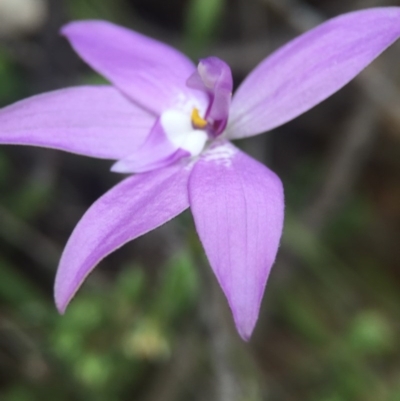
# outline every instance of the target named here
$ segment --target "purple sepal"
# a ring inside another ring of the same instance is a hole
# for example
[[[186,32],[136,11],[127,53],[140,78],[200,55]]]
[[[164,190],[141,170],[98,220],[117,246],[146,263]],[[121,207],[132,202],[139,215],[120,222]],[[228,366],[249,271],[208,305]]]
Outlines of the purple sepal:
[[[378,56],[400,36],[400,7],[381,7],[352,12],[329,20],[291,41],[263,60],[247,77],[237,90],[233,98],[226,136],[231,139],[236,139],[256,135],[279,126],[307,111],[343,87]]]
[[[53,148],[93,157],[117,160],[125,157],[136,150],[145,140],[149,131],[156,121],[155,117],[124,96],[117,90],[110,86],[82,86],[53,91],[27,98],[0,110],[0,144],[28,145]]]
[[[189,182],[189,200],[196,227],[211,266],[226,296],[232,310],[237,329],[244,340],[249,339],[256,323],[266,282],[277,253],[283,226],[284,201],[281,181],[273,172],[229,143],[213,146],[204,152],[194,167]]]
[[[129,177],[113,188],[94,203],[85,214],[75,228],[64,250],[56,276],[54,293],[56,305],[60,313],[64,313],[68,304],[87,276],[102,259],[126,243],[160,226],[181,213],[189,206],[187,190],[187,183],[190,172],[190,166],[178,164],[173,166]]]
[[[173,105],[183,96],[190,98],[193,94],[185,84],[185,80],[195,70],[195,66],[190,59],[172,47],[123,27],[104,21],[89,20],[72,22],[63,27],[61,32],[70,42],[75,51],[80,55],[82,59],[138,104],[156,115],[160,115],[164,110]]]

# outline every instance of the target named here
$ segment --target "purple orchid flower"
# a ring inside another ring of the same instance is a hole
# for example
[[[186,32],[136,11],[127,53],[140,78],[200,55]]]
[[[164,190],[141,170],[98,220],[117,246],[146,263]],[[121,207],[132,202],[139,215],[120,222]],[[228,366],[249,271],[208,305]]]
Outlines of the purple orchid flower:
[[[184,55],[168,46],[124,28],[102,21],[73,22],[64,27],[62,31],[79,55],[90,65],[111,82],[114,86],[86,86],[55,91],[23,100],[0,111],[0,143],[43,146],[100,158],[117,160],[111,171],[132,174],[98,200],[86,213],[76,227],[63,252],[55,283],[55,302],[61,314],[86,277],[103,258],[124,244],[152,230],[178,215],[190,206],[198,233],[212,268],[228,300],[238,330],[243,339],[249,339],[258,317],[260,305],[268,276],[277,253],[283,225],[284,203],[281,180],[270,170],[244,153],[228,141],[260,134],[281,125],[313,107],[342,87],[400,36],[400,7],[389,7],[364,10],[339,16],[298,37],[261,62],[248,76],[232,98],[232,78],[229,66],[217,57],[202,58],[197,67]]]

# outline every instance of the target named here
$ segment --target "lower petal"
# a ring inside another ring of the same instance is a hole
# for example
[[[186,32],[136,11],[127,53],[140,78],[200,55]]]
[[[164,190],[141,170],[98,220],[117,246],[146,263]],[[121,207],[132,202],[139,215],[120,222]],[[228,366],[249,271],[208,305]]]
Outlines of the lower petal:
[[[279,178],[269,169],[240,151],[231,144],[227,143],[207,151],[193,168],[189,182],[189,199],[197,230],[213,270],[226,296],[232,311],[237,328],[243,339],[248,340],[256,323],[264,290],[269,273],[276,256],[282,231],[284,205],[282,184]]]
[[[190,168],[180,165],[176,165],[168,168],[129,177],[113,188],[91,206],[76,227],[69,240],[63,253],[57,273],[55,283],[55,299],[58,310],[63,313],[71,299],[79,288],[86,277],[101,260],[109,254],[126,243],[158,227],[178,215],[188,207],[187,184]]]

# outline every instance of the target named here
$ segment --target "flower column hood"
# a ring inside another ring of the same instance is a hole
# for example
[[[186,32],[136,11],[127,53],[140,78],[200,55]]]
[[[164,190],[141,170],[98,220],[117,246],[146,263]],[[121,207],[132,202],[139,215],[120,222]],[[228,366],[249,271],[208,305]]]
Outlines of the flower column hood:
[[[227,123],[232,94],[233,83],[230,68],[226,63],[214,56],[200,61],[197,69],[186,81],[184,90],[178,91],[166,100],[167,107],[161,112],[144,143],[133,153],[114,164],[111,171],[123,173],[139,173],[167,166],[181,159],[193,159],[200,155],[217,137],[221,136]]]
[[[197,67],[185,56],[171,47],[137,33],[104,21],[81,21],[68,24],[62,31],[78,54],[94,69],[108,79],[111,85],[74,87],[34,96],[0,110],[0,143],[49,147],[88,156],[114,160],[112,171],[131,174],[90,206],[74,230],[62,255],[55,282],[55,302],[62,314],[86,277],[103,258],[124,244],[158,227],[190,207],[198,233],[212,268],[231,308],[237,329],[244,340],[249,339],[256,323],[266,282],[277,253],[283,225],[284,200],[281,181],[272,171],[235,147],[230,141],[262,133],[285,123],[318,104],[346,84],[400,36],[400,7],[381,7],[349,13],[330,20],[293,40],[262,61],[247,77],[232,97],[232,79],[230,70],[226,63],[215,57],[201,59]]]

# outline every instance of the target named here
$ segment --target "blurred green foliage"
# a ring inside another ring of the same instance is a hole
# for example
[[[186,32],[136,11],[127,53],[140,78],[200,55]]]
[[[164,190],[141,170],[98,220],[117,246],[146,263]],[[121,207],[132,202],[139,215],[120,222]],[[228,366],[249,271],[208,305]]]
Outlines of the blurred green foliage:
[[[196,325],[200,292],[199,267],[186,251],[182,251],[154,273],[139,265],[117,264],[114,275],[105,272],[103,279],[82,289],[63,317],[58,315],[49,295],[57,260],[51,272],[20,250],[35,246],[22,236],[16,243],[13,232],[21,232],[15,227],[1,225],[0,236],[0,401],[78,400],[113,401],[138,399],[153,382],[148,378],[163,369],[168,370],[168,364],[181,346],[181,334],[187,324]],[[320,178],[319,161],[309,155],[285,183],[288,210],[283,241],[302,263],[282,287],[270,280],[267,297],[273,311],[266,334],[262,337],[265,354],[259,352],[262,382],[266,375],[273,399],[288,401],[400,401],[400,300],[399,281],[378,253],[370,250],[368,234],[378,213],[367,193],[360,192],[348,200],[341,212],[320,236],[310,233],[297,219],[295,213],[306,201],[313,183]],[[55,172],[68,190],[54,200],[55,186],[54,181],[40,179],[31,171],[32,161],[24,166],[23,153],[5,147],[0,149],[0,206],[16,219],[46,232],[51,226],[62,233],[71,209],[82,206],[71,182],[80,178],[79,171]],[[221,28],[221,17],[230,4],[224,0],[191,0],[185,3],[183,39],[190,54],[195,54],[214,41]],[[70,19],[99,18],[128,23],[135,10],[128,15],[123,1],[68,0],[67,15]],[[0,104],[8,104],[24,96],[26,77],[8,53],[0,51]],[[104,84],[104,79],[94,74],[85,73],[75,78],[81,84]],[[186,230],[192,229],[189,219],[185,215],[180,221]],[[200,374],[208,375],[207,368],[202,367]],[[103,178],[95,175],[94,180],[102,182]]]
[[[190,54],[194,52],[193,50],[200,50],[211,42],[221,25],[221,17],[226,6],[226,0],[190,0],[186,9],[185,28],[185,33],[187,52]]]
[[[196,272],[187,255],[181,253],[167,264],[156,287],[157,296],[149,296],[153,291],[143,270],[137,266],[125,266],[111,288],[99,288],[95,291],[83,290],[71,304],[66,314],[62,317],[57,314],[50,300],[45,299],[33,289],[24,277],[16,273],[6,263],[0,263],[1,275],[0,294],[3,315],[12,314],[4,319],[3,328],[11,334],[10,346],[27,348],[26,352],[19,357],[17,369],[26,370],[24,387],[22,391],[20,377],[10,383],[1,399],[7,401],[35,400],[52,399],[54,394],[62,388],[63,392],[58,392],[57,399],[66,401],[72,399],[105,400],[117,399],[125,389],[134,388],[145,372],[156,367],[170,358],[180,321],[193,311],[197,297],[197,285]],[[31,359],[35,362],[28,366]],[[42,371],[36,370],[38,365]]]
[[[21,75],[17,71],[13,62],[9,55],[2,49],[0,47],[0,104],[4,105],[11,100],[12,101],[18,99],[18,94],[23,91],[23,83]]]
[[[89,0],[85,1],[79,0],[68,0],[66,4],[68,15],[71,20],[80,19],[106,19],[110,21],[117,22],[124,18],[125,4],[123,0]]]

